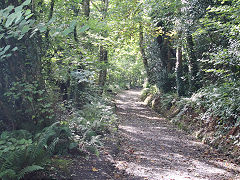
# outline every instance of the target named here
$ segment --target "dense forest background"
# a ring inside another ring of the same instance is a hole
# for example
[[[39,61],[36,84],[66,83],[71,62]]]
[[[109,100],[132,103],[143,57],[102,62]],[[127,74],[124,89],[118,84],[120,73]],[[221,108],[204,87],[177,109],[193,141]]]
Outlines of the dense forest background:
[[[179,116],[194,109],[195,119],[193,123],[199,126],[203,124],[211,126],[215,131],[214,139],[228,136],[231,143],[239,147],[240,103],[240,53],[239,14],[240,0],[156,0],[152,1],[140,0],[75,0],[68,1],[60,0],[1,0],[0,5],[0,130],[0,178],[14,179],[23,177],[30,172],[43,169],[49,157],[55,154],[66,154],[77,150],[98,153],[98,148],[101,144],[100,137],[114,130],[116,126],[116,119],[111,101],[111,95],[124,89],[144,86],[143,99],[147,98],[149,94],[153,108],[160,110],[166,108],[175,112]]]

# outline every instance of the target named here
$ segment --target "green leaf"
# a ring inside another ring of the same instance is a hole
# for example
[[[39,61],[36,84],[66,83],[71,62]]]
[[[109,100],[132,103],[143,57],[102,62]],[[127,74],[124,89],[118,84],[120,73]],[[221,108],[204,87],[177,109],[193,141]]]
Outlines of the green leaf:
[[[35,29],[33,29],[35,30],[31,32],[31,34],[29,38],[31,38],[35,35],[38,30],[37,28]]]
[[[8,152],[10,150],[8,146],[7,148],[6,148],[1,152]]]
[[[52,24],[56,19],[56,17],[52,17],[54,18],[51,18],[47,24],[48,25]]]
[[[16,173],[15,171],[11,169],[6,169],[8,170],[2,170],[4,171],[0,172],[0,178],[3,178],[7,176],[8,177],[11,179],[13,178],[14,179],[13,177],[15,177]]]
[[[0,140],[0,145],[2,145],[6,143],[6,141],[4,140]]]
[[[2,145],[1,148],[2,149],[6,149],[8,147],[6,145]]]
[[[27,16],[27,15],[31,14],[31,10],[29,9],[28,8],[25,12],[25,16]]]
[[[54,37],[60,34],[60,32],[56,32],[51,36]]]
[[[9,137],[9,132],[5,131],[3,132],[2,133],[0,137],[2,139],[8,139]]]
[[[17,12],[16,15],[17,16],[15,22],[16,23],[20,22],[19,21],[22,17],[22,12],[20,11],[21,12]]]
[[[11,51],[15,51],[18,50],[18,47],[14,47]]]
[[[40,23],[38,26],[38,28],[41,33],[46,31],[47,29],[48,28],[44,25],[46,24]]]
[[[12,15],[9,15],[5,24],[6,29],[7,28],[12,24],[15,19],[15,14],[10,14]]]
[[[22,5],[22,6],[26,6],[30,4],[31,2],[31,0],[26,0]]]
[[[66,36],[72,32],[73,32],[73,29],[72,28],[68,28],[66,29],[62,32],[63,37],[64,36]]]
[[[24,18],[20,23],[19,26],[19,28],[21,28],[28,23],[27,22]]]
[[[8,140],[12,142],[15,143],[18,141],[14,138],[11,138]]]
[[[78,21],[74,20],[70,23],[70,28],[74,28],[77,22]]]
[[[18,38],[18,40],[22,39],[24,35],[25,34],[21,34]]]
[[[4,48],[4,52],[5,52],[10,49],[10,47],[12,46],[8,45]]]
[[[18,141],[18,145],[19,144],[23,145],[26,141],[25,139],[22,139]]]
[[[28,96],[27,98],[31,103],[33,100],[33,98]]]
[[[15,9],[15,12],[21,12],[23,7],[21,4],[19,7],[18,5]]]
[[[25,17],[26,20],[30,18],[30,16],[31,18],[33,14],[30,14]]]
[[[26,25],[22,28],[22,32],[20,33],[24,34],[27,33],[30,29],[29,25]]]
[[[14,6],[8,6],[8,7],[4,9],[2,15],[3,17],[7,17],[9,14],[14,8]]]
[[[7,58],[11,56],[13,54],[6,54],[5,57]]]
[[[9,149],[11,151],[15,150],[15,147],[14,146],[10,146]]]
[[[88,25],[86,25],[82,27],[79,31],[80,33],[84,32],[90,28]]]

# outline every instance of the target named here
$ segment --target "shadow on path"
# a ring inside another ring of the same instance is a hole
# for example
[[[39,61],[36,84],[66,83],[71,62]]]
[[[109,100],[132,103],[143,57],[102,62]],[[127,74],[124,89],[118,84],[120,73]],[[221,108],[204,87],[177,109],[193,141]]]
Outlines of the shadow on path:
[[[120,156],[117,162],[117,167],[136,177],[132,179],[167,180],[180,180],[184,179],[199,180],[223,180],[238,179],[237,175],[240,171],[240,167],[222,158],[207,146],[198,141],[194,138],[179,130],[172,124],[147,107],[139,100],[140,90],[128,90],[118,95],[116,100],[117,108],[117,114],[121,122],[119,128],[122,139],[121,150]]]

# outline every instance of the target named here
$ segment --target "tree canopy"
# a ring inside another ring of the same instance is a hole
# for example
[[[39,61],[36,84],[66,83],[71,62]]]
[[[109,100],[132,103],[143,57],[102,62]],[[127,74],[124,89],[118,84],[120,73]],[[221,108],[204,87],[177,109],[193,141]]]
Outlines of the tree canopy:
[[[114,115],[109,105],[109,93],[119,92],[119,90],[143,86],[149,88],[155,86],[162,94],[175,93],[179,97],[190,97],[197,96],[205,110],[204,114],[219,117],[219,124],[239,127],[240,99],[239,95],[240,81],[240,49],[239,19],[240,0],[234,0],[156,0],[152,1],[142,0],[73,0],[69,1],[61,0],[1,0],[0,7],[0,132],[8,132],[7,137],[12,137],[18,140],[22,139],[10,133],[19,131],[29,135],[22,144],[31,144],[32,148],[36,148],[30,140],[38,137],[45,139],[45,144],[50,148],[57,144],[57,134],[65,134],[63,139],[71,139],[69,132],[74,132],[75,142],[70,144],[72,148],[81,141],[87,142],[87,148],[98,146],[97,136],[102,134],[113,121]],[[24,176],[24,171],[4,169],[0,163],[0,177],[11,177]],[[32,171],[41,169],[41,166],[34,166],[34,162],[30,164]],[[52,132],[48,137],[43,137],[43,131]],[[50,151],[52,153],[63,152],[63,149]],[[38,146],[44,148],[44,143],[39,141]],[[0,148],[0,157],[5,153]],[[1,138],[7,138],[3,134]],[[64,131],[59,130],[60,126]],[[51,136],[51,140],[46,141]]]

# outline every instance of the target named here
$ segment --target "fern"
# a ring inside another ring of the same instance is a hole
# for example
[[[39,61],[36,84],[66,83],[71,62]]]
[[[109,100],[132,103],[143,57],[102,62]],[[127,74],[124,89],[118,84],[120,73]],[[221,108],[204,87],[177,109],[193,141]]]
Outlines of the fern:
[[[43,147],[51,154],[57,153],[61,151],[56,149],[57,145],[62,142],[67,142],[64,144],[62,144],[61,148],[63,148],[67,149],[69,147],[65,145],[71,144],[70,143],[71,137],[72,135],[70,130],[69,127],[65,126],[60,124],[60,122],[57,122],[48,127],[44,128],[44,130],[36,136],[38,140],[37,139],[39,148],[40,147]]]
[[[6,142],[5,146],[9,145],[7,139],[14,139],[15,144],[8,147],[8,151],[0,150],[0,179],[21,179],[27,174],[38,170],[42,170],[45,163],[48,158],[57,152],[62,152],[69,147],[70,142],[71,132],[68,127],[61,125],[58,121],[50,126],[45,128],[42,132],[36,135],[33,142],[30,140],[22,139],[22,137],[30,137],[27,132],[23,131],[14,132],[4,132],[1,136],[2,143]],[[21,138],[19,140],[18,134]],[[13,150],[10,149],[13,148]]]
[[[36,165],[30,165],[32,166],[28,166],[21,170],[18,176],[18,179],[20,179],[24,177],[24,175],[34,172],[34,171],[43,170],[44,168],[40,166]]]
[[[54,139],[48,147],[48,152],[51,154],[53,154],[55,150],[55,148],[59,141],[59,138],[58,137]]]
[[[15,171],[11,169],[6,169],[8,170],[1,171],[0,174],[0,178],[3,180],[11,179],[15,179],[16,175]]]
[[[47,152],[42,149],[39,149],[37,145],[33,144],[23,149],[11,152],[5,154],[0,157],[1,162],[0,173],[0,177],[6,179],[19,179],[25,175],[25,174],[38,170],[42,169],[44,168],[39,165],[44,164],[45,160],[46,162]]]

